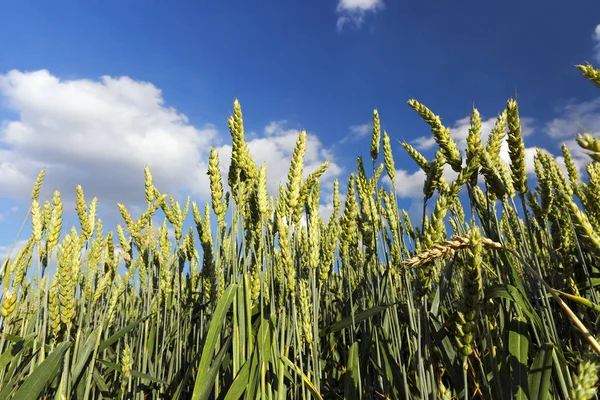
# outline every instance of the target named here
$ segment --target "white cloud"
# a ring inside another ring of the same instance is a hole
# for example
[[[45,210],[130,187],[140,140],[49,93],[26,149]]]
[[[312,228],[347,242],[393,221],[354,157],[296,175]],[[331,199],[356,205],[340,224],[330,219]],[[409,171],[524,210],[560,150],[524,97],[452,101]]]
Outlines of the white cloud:
[[[191,125],[186,116],[165,105],[160,89],[148,82],[136,81],[127,77],[116,78],[104,76],[98,81],[84,79],[74,80],[61,80],[46,70],[23,72],[13,70],[0,77],[0,91],[7,106],[18,114],[18,118],[2,122],[0,129],[0,184],[6,194],[16,196],[28,195],[38,171],[46,166],[46,176],[43,189],[50,190],[58,189],[66,196],[73,196],[76,184],[81,184],[88,197],[97,196],[101,204],[113,206],[117,202],[136,202],[143,198],[143,166],[148,165],[160,190],[170,193],[185,187],[205,194],[208,189],[206,171],[206,153],[218,134],[216,129],[208,124],[200,130]]]
[[[167,236],[169,240],[174,242],[175,240],[175,229],[173,227],[169,227],[167,230]]]
[[[363,11],[376,10],[383,6],[383,0],[340,0],[338,4],[338,10],[351,11],[361,10]]]
[[[552,153],[545,148],[533,147],[525,147],[525,155],[526,173],[529,175],[535,175],[535,166],[534,161],[535,155],[538,149],[541,151],[552,155]],[[505,143],[505,149],[502,149],[501,156],[505,161],[510,166],[510,159],[508,151],[508,147]]]
[[[355,141],[360,139],[372,133],[372,124],[365,123],[367,124],[352,125],[349,128],[350,133],[337,142],[337,144],[342,144],[346,143],[350,141]]]
[[[427,150],[433,148],[436,144],[436,142],[433,136],[423,136],[416,138],[412,143],[415,148],[419,150]]]
[[[562,139],[570,152],[574,163],[578,169],[580,173],[584,173],[585,166],[591,160],[585,152],[578,144],[575,139],[577,134],[586,131],[595,136],[600,136],[600,98],[585,102],[572,102],[559,109],[559,116],[546,124],[546,131],[551,138]],[[556,158],[560,165],[564,168],[564,158],[560,156]],[[600,36],[600,24],[596,30]]]
[[[364,22],[365,15],[370,12],[375,13],[379,11],[385,7],[383,1],[384,0],[339,0],[337,7],[338,18],[337,23],[337,28],[339,32],[348,24],[354,25],[356,28],[360,28]]]
[[[0,265],[10,256],[12,260],[18,253],[21,249],[25,247],[27,240],[20,240],[14,243],[4,245],[0,245]]]
[[[423,186],[427,175],[420,169],[412,173],[402,169],[397,169],[395,176],[395,185],[396,193],[399,198],[422,199],[423,197]],[[388,175],[386,173],[382,178],[383,184],[391,188],[391,181]]]
[[[596,26],[596,27],[593,34],[594,46],[593,51],[594,49],[594,55],[597,62],[600,63],[600,24]]]
[[[267,124],[264,129],[264,132],[266,136],[271,136],[277,132],[280,132],[287,123],[287,121],[285,120],[282,120],[278,121],[272,121]]]
[[[350,126],[350,130],[352,134],[356,135],[359,137],[363,137],[367,135],[371,132],[372,128],[372,125],[368,124],[362,124],[360,125],[356,125]]]
[[[396,181],[396,191],[399,197],[404,198],[423,198],[423,187],[426,177],[425,171],[419,169],[417,172],[410,173],[405,170],[396,170],[395,183]]]
[[[16,112],[16,118],[3,121],[0,126],[0,186],[4,195],[23,198],[29,197],[35,179],[41,168],[47,168],[40,199],[48,199],[54,189],[60,190],[66,208],[72,209],[76,184],[82,184],[88,202],[95,196],[99,198],[99,206],[117,215],[116,202],[124,203],[133,215],[139,215],[145,207],[143,166],[148,165],[152,172],[155,184],[161,191],[178,197],[177,192],[188,192],[198,202],[208,201],[210,192],[207,171],[208,151],[214,145],[220,153],[222,172],[226,175],[230,159],[231,145],[223,145],[215,127],[208,125],[199,129],[190,124],[187,117],[165,103],[160,90],[150,83],[137,81],[127,77],[115,78],[106,76],[96,81],[86,79],[62,80],[45,70],[31,72],[12,71],[0,77],[0,93],[4,99],[4,105]],[[266,161],[269,193],[277,195],[279,183],[285,181],[299,130],[286,128],[287,122],[283,120],[269,123],[263,133],[247,139],[248,145],[259,166]],[[335,162],[332,151],[326,149],[314,134],[308,134],[305,161],[305,175],[312,172],[325,161],[330,161],[329,168],[322,178],[324,193],[342,170]]]
[[[559,109],[560,116],[547,123],[546,128],[547,133],[552,137],[557,139],[570,138],[574,137],[577,133],[581,133],[584,129],[594,135],[600,134],[600,97],[594,100],[585,102],[572,102]]]

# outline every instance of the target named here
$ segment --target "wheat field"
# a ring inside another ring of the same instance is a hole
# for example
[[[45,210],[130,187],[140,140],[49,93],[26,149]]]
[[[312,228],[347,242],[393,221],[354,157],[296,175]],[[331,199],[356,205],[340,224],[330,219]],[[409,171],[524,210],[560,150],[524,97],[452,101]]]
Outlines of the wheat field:
[[[333,213],[326,221],[320,214],[320,180],[328,164],[305,176],[306,132],[298,136],[287,178],[274,198],[267,193],[267,165],[257,166],[247,147],[240,103],[236,100],[228,123],[232,143],[231,166],[223,183],[217,150],[211,149],[209,160],[211,202],[200,206],[188,198],[183,205],[154,185],[150,169],[144,169],[147,210],[135,221],[123,204],[117,205],[124,222],[110,230],[102,225],[95,198],[88,203],[78,185],[76,208],[79,226],[63,227],[63,203],[57,190],[50,199],[39,199],[45,171],[41,171],[33,188],[28,219],[32,232],[24,247],[2,262],[0,273],[2,288],[0,339],[0,399],[370,399],[595,399],[600,361],[600,289],[600,140],[585,131],[577,135],[577,142],[589,155],[585,176],[580,176],[568,148],[563,144],[564,167],[546,153],[537,151],[534,162],[535,174],[528,177],[518,103],[509,98],[485,144],[482,140],[481,118],[477,109],[472,109],[466,150],[463,155],[441,118],[413,98],[407,103],[429,126],[439,149],[430,161],[408,143],[398,143],[381,128],[378,111],[374,111],[369,163],[358,157],[356,170],[345,183],[334,182]],[[407,154],[424,171],[422,218],[414,218],[398,207],[393,149],[401,146],[404,159]],[[589,64],[577,66],[584,77],[600,88],[600,70]],[[510,164],[500,157],[501,144],[508,142]],[[457,173],[454,181],[444,179],[444,167]],[[193,215],[194,226],[183,226],[188,213]]]

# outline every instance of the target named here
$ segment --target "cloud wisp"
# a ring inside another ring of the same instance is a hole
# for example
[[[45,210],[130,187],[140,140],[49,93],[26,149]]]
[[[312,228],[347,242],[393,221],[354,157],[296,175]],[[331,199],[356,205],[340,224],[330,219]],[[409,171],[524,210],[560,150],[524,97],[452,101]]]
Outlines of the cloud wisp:
[[[336,24],[338,32],[341,32],[346,26],[351,25],[358,29],[364,24],[365,16],[369,13],[376,13],[382,10],[385,6],[383,0],[339,0],[336,10],[338,15],[337,24]]]

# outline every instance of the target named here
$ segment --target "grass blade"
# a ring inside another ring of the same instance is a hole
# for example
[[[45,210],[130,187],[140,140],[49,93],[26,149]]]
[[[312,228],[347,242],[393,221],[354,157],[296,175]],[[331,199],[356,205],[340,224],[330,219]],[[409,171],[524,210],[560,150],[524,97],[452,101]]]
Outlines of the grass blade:
[[[15,399],[26,400],[33,400],[38,399],[43,389],[54,377],[59,370],[59,368],[62,362],[64,353],[66,352],[70,345],[70,341],[64,341],[56,347],[40,365],[36,367],[19,388],[14,396]]]

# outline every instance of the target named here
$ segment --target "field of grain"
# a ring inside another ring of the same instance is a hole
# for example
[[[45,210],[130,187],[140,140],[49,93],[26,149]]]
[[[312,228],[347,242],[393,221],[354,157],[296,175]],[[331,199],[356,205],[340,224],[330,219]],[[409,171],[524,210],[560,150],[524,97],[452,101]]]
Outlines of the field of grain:
[[[188,198],[183,206],[154,185],[150,169],[144,170],[147,210],[135,221],[124,205],[118,205],[124,224],[108,228],[96,213],[97,199],[86,202],[82,187],[77,188],[78,227],[62,226],[63,205],[58,191],[48,200],[38,198],[45,171],[36,180],[28,219],[33,231],[24,248],[1,262],[0,399],[436,399],[596,399],[600,349],[597,339],[600,323],[600,140],[582,130],[576,141],[588,153],[587,176],[579,176],[566,145],[562,145],[565,168],[541,150],[535,156],[535,177],[527,176],[518,104],[510,98],[484,144],[479,112],[473,108],[465,155],[461,153],[439,116],[414,99],[407,103],[428,124],[439,149],[430,161],[408,143],[401,143],[404,159],[407,153],[427,175],[423,185],[423,218],[412,219],[397,204],[393,149],[401,145],[380,128],[379,112],[373,112],[373,132],[368,163],[358,157],[357,168],[347,182],[334,184],[333,215],[324,221],[320,213],[320,179],[328,164],[303,178],[306,132],[298,136],[287,179],[274,199],[266,192],[268,168],[253,161],[245,141],[241,106],[236,99],[229,122],[233,156],[226,182],[222,181],[217,150],[211,150],[209,164],[211,203],[200,206]],[[600,70],[588,64],[578,66],[583,76],[600,88]],[[510,164],[500,158],[501,144],[508,141]],[[458,174],[450,183],[442,173],[447,166]],[[192,213],[195,226],[183,226],[187,213]],[[174,229],[174,241],[169,239],[168,230]]]

